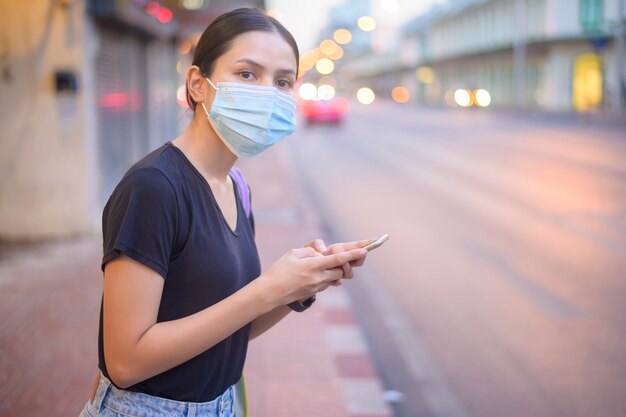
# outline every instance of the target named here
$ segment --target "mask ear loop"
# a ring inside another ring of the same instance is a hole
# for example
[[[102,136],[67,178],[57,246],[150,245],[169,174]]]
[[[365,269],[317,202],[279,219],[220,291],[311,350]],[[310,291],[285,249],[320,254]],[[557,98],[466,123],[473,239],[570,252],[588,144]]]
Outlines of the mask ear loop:
[[[205,77],[205,78],[208,82],[216,91],[218,90],[216,86],[213,84],[209,78]]]
[[[209,120],[210,120],[210,116],[208,111],[207,110],[205,105],[203,101],[201,104],[206,115]],[[215,85],[214,85],[208,77],[205,77],[205,78],[211,86],[212,87],[217,91],[217,89]]]
[[[210,117],[209,112],[208,112],[204,103],[203,101],[201,104],[201,105],[206,115],[210,122]]]

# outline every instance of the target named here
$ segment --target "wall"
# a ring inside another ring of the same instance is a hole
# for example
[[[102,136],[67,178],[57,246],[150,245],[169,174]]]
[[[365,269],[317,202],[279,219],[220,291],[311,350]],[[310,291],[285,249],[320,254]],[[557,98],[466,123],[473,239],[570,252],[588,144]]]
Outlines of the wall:
[[[4,0],[0,17],[0,124],[2,131],[0,142],[0,239],[13,240],[31,240],[72,235],[90,230],[92,222],[90,215],[86,150],[87,126],[85,84],[82,73],[85,21],[84,3],[79,1],[33,0],[26,2],[11,2]],[[54,70],[70,70],[78,74],[78,94],[55,93]]]

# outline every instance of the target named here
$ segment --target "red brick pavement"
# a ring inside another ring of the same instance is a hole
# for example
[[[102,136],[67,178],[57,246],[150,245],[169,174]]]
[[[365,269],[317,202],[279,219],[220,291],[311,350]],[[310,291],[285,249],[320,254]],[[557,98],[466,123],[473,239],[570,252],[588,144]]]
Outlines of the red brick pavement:
[[[85,237],[80,239],[3,250],[0,265],[0,379],[0,415],[13,417],[24,416],[76,416],[88,397],[96,373],[97,359],[97,321],[102,284],[99,268],[100,242],[97,237]]]
[[[89,236],[65,241],[19,247],[0,247],[0,417],[76,416],[88,398],[97,370],[97,330],[102,281],[100,269],[101,241],[99,236]],[[302,314],[293,313],[265,335],[251,342],[245,373],[248,386],[250,417],[383,417],[391,415],[381,399],[381,388],[360,331],[356,325],[345,289],[338,288],[321,295],[313,308]],[[319,221],[296,175],[285,147],[279,146],[251,160],[241,161],[241,165],[253,190],[253,206],[257,223],[257,239],[264,268],[290,248],[299,246],[321,235]]]

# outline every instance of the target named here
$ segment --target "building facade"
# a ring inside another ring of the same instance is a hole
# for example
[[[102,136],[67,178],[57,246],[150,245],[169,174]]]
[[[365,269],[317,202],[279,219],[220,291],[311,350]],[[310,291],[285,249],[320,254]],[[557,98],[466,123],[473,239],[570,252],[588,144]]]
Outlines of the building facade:
[[[1,0],[0,5],[0,145],[0,241],[35,241],[89,233],[100,229],[102,209],[113,188],[132,164],[152,149],[178,135],[180,122],[189,112],[178,104],[177,91],[185,78],[181,62],[190,62],[191,45],[182,54],[180,45],[197,36],[217,15],[234,8],[245,6],[264,7],[264,1],[197,0],[192,2],[133,0],[47,0],[15,1]],[[182,9],[182,3],[197,6],[198,10]]]
[[[380,70],[374,70],[363,63],[354,63],[350,68],[351,78],[361,83],[371,84],[382,94],[386,94],[396,85],[407,86],[413,93],[413,102],[444,106],[452,91],[460,88],[469,90],[484,89],[491,93],[493,108],[529,108],[562,112],[577,111],[581,112],[610,111],[616,107],[625,87],[618,85],[616,50],[616,32],[618,14],[618,0],[451,0],[405,24],[400,49],[384,57],[378,57]]]
[[[458,88],[474,89],[483,88],[491,93],[494,107],[526,107],[557,111],[599,111],[614,108],[624,87],[617,85],[615,39],[618,5],[616,0],[460,0],[419,19],[406,27],[404,48],[416,48],[415,64],[404,72],[405,78],[420,67],[432,68],[434,79],[418,81],[416,94],[421,101],[434,104],[444,101],[446,93]]]

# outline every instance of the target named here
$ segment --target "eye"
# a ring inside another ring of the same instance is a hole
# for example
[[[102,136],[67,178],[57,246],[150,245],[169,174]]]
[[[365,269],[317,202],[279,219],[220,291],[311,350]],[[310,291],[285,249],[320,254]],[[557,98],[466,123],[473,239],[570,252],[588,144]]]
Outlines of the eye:
[[[253,80],[256,78],[254,74],[252,72],[248,71],[243,71],[239,73],[240,77],[245,80]]]
[[[286,80],[282,79],[284,80],[280,80],[276,81],[276,85],[280,88],[284,89],[288,89],[292,87],[292,83],[290,81]]]

